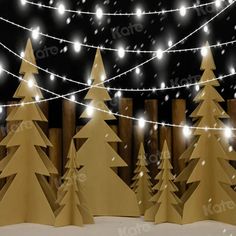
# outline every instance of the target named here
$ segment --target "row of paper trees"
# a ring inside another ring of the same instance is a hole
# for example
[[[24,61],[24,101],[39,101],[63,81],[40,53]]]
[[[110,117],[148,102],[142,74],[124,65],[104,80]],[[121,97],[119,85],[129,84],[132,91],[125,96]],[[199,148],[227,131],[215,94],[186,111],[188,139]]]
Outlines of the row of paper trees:
[[[230,160],[236,160],[235,152],[229,148],[220,131],[198,129],[194,130],[194,138],[191,144],[180,158],[185,159],[186,167],[176,179],[172,172],[171,159],[166,142],[164,143],[158,175],[156,177],[157,183],[153,188],[148,173],[147,162],[143,145],[141,144],[132,190],[122,181],[112,168],[128,166],[123,160],[113,149],[109,143],[121,141],[105,121],[116,119],[110,112],[105,102],[111,99],[104,85],[93,86],[89,90],[85,98],[91,101],[90,106],[94,108],[93,112],[86,110],[82,113],[81,118],[88,118],[88,122],[72,139],[62,185],[59,188],[56,197],[46,178],[58,172],[44,151],[51,143],[39,127],[38,122],[47,122],[46,118],[35,101],[36,96],[43,98],[41,91],[35,86],[29,87],[27,82],[30,81],[37,85],[34,75],[38,73],[30,39],[28,40],[20,71],[23,78],[13,97],[21,100],[21,102],[30,104],[15,107],[9,115],[7,121],[16,121],[20,124],[15,132],[11,132],[2,140],[1,145],[6,146],[8,150],[7,155],[0,163],[0,178],[6,182],[0,192],[0,225],[4,225],[28,222],[60,226],[89,224],[94,222],[93,216],[128,216],[137,217],[143,214],[145,220],[157,223],[167,222],[180,223],[189,223],[209,219],[236,224],[236,193],[232,187],[236,182],[236,171],[230,164]],[[194,119],[196,127],[210,127],[221,128],[225,126],[220,119],[228,117],[219,104],[223,99],[214,87],[219,85],[218,80],[211,80],[216,77],[213,72],[215,66],[210,48],[207,55],[203,59],[201,68],[204,72],[201,80],[203,87],[195,99],[199,105],[191,115]],[[100,52],[97,50],[91,74],[93,85],[99,84],[105,75],[105,71]],[[178,189],[174,182],[184,182],[188,188],[181,198],[177,197],[176,193]],[[74,144],[74,139],[87,139],[78,151]],[[97,108],[108,112],[101,112]],[[84,176],[82,183],[80,176]]]

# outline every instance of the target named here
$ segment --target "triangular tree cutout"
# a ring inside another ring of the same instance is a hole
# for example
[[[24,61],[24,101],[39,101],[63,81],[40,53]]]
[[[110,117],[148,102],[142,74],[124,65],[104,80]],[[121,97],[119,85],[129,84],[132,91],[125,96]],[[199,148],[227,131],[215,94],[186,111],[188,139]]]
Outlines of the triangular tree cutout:
[[[0,163],[1,171],[0,178],[6,178],[6,183],[0,192],[0,225],[6,225],[26,222],[43,224],[54,225],[54,210],[56,209],[55,196],[50,186],[47,181],[46,177],[52,174],[57,174],[57,171],[41,147],[51,146],[50,142],[37,124],[37,121],[47,121],[37,104],[28,105],[15,107],[9,115],[7,120],[14,121],[20,121],[18,127],[15,132],[10,132],[0,144],[9,148],[8,154]],[[21,102],[29,103],[35,101],[36,96],[42,97],[41,91],[35,86],[31,87],[26,82],[22,81],[19,86],[13,98],[22,99]],[[37,84],[33,74],[38,73],[37,68],[23,60],[20,71],[26,81],[30,81],[34,84]],[[35,61],[31,41],[28,40],[25,52],[25,58],[35,65]]]
[[[81,118],[90,118],[90,120],[75,136],[75,138],[83,138],[87,139],[77,153],[77,165],[82,167],[78,172],[86,177],[84,183],[85,197],[91,210],[93,215],[116,216],[139,216],[140,214],[135,194],[117,175],[112,168],[127,166],[123,160],[110,145],[109,142],[121,142],[118,137],[105,121],[108,120],[114,120],[115,118],[109,111],[108,107],[104,104],[111,99],[103,84],[99,85],[99,86],[104,88],[91,87],[86,96],[85,99],[92,100],[90,104],[90,108],[86,109],[81,116]],[[106,76],[100,50],[97,50],[91,74],[91,78],[93,81],[93,85],[98,84],[105,80]],[[109,113],[106,113],[93,109],[93,107],[105,110]]]
[[[149,175],[149,171],[147,167],[147,162],[143,143],[141,143],[138,156],[138,160],[136,164],[136,168],[134,172],[135,176],[133,177],[133,181],[134,181],[131,186],[131,187],[136,194],[138,203],[139,205],[141,215],[144,215],[145,211],[150,207],[152,206],[150,199],[152,196],[152,184],[150,180],[151,178]]]
[[[182,212],[181,207],[181,201],[175,193],[179,190],[173,182],[174,178],[171,172],[173,168],[170,162],[171,157],[168,148],[167,143],[165,140],[163,147],[161,155],[161,162],[159,167],[160,171],[155,179],[159,182],[152,188],[158,192],[149,200],[155,204],[145,212],[144,219],[147,221],[154,221],[155,224],[168,222],[171,223],[181,223],[181,216]]]
[[[66,166],[67,171],[63,177],[64,182],[60,187],[58,191],[58,195],[57,202],[59,204],[60,208],[55,212],[56,218],[55,222],[55,226],[66,226],[71,225],[82,226],[85,224],[90,224],[94,223],[93,217],[91,214],[86,202],[86,199],[84,198],[83,189],[80,182],[79,175],[76,165],[76,151],[74,143],[72,139],[68,155],[68,160]]]
[[[201,129],[197,129],[197,127],[225,128],[226,127],[220,119],[223,118],[228,118],[228,116],[218,103],[224,100],[217,91],[215,87],[220,85],[218,81],[208,81],[215,78],[213,70],[215,70],[215,65],[210,48],[208,48],[206,56],[202,60],[201,68],[204,72],[201,78],[200,82],[205,82],[195,100],[199,104],[191,116],[197,122],[193,125],[196,127],[193,134],[195,136],[194,140],[186,151],[182,154],[181,159],[185,160],[187,166],[175,180],[179,182],[185,182],[188,187],[182,198],[184,206],[183,209],[183,223],[188,223],[205,220],[213,220],[220,221],[232,224],[236,224],[236,193],[231,186],[236,185],[236,170],[230,165],[229,160],[236,160],[236,153],[228,146],[223,130]],[[210,45],[207,43],[207,47]]]

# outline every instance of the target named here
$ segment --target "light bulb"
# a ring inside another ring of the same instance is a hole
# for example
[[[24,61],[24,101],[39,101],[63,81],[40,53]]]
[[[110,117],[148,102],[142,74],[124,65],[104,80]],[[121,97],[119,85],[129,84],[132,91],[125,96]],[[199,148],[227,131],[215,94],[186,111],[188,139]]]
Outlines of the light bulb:
[[[119,47],[118,50],[118,55],[121,59],[122,58],[125,56],[125,51],[123,47]]]
[[[58,12],[61,16],[62,15],[65,13],[65,8],[64,4],[60,3],[62,4],[59,4],[58,8]]]
[[[156,52],[156,57],[159,59],[157,60],[161,60],[163,57],[163,50],[159,48]]]
[[[185,137],[189,137],[191,135],[191,131],[189,127],[186,125],[183,127],[183,134]]]
[[[183,17],[186,15],[186,7],[185,6],[181,6],[179,10],[180,15]]]
[[[74,42],[74,50],[76,53],[80,52],[81,48],[81,43],[79,41],[75,41],[77,42]]]
[[[145,120],[142,116],[140,119],[139,117],[138,123],[140,128],[144,128],[145,126]]]
[[[101,8],[98,8],[96,11],[96,16],[99,20],[100,19],[103,17],[103,12]]]

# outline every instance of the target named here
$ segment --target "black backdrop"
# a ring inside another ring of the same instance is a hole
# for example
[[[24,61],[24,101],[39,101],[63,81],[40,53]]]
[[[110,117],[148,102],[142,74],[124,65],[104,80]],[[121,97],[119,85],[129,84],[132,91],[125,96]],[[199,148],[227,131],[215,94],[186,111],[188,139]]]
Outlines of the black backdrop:
[[[210,7],[188,11],[186,17],[181,17],[177,12],[163,15],[144,16],[139,19],[135,17],[103,17],[100,23],[95,17],[87,16],[79,16],[75,14],[67,14],[60,16],[54,11],[28,5],[22,6],[19,0],[0,0],[0,12],[1,16],[29,28],[38,25],[43,32],[62,38],[72,40],[77,37],[82,41],[86,38],[88,44],[99,45],[116,48],[121,44],[130,48],[136,47],[145,50],[154,50],[158,47],[166,48],[170,37],[174,42],[179,40],[191,32],[216,14],[214,7]],[[161,82],[165,82],[168,87],[174,82],[180,84],[187,81],[192,82],[201,75],[200,68],[201,57],[199,53],[188,52],[165,55],[161,62],[154,60],[141,68],[141,74],[137,75],[133,72],[108,84],[108,86],[125,88],[130,86],[134,88],[160,86]],[[79,54],[75,54],[71,46],[41,36],[40,40],[33,42],[37,60],[37,64],[61,75],[65,75],[69,78],[83,82],[87,81],[96,50],[83,48]],[[117,11],[126,12],[134,11],[138,5],[144,10],[149,11],[179,7],[180,1],[158,1],[154,0],[144,1],[123,0],[117,1],[71,1],[65,1],[67,7],[73,9],[80,9],[86,11],[94,11],[97,5],[101,6],[104,11],[113,12]],[[206,34],[203,29],[177,48],[199,47],[208,39],[211,44],[235,39],[236,21],[235,6],[233,6],[212,22],[209,26],[210,33]],[[142,100],[146,98],[158,98],[161,102],[161,119],[171,122],[169,117],[171,99],[177,97],[187,99],[189,109],[192,110],[192,101],[196,91],[192,88],[186,89],[159,92],[155,94],[151,93],[136,94],[124,92],[122,96],[135,98],[135,111],[137,115],[142,109]],[[153,55],[146,55],[126,54],[125,59],[119,59],[116,53],[102,51],[108,78],[129,69],[146,60]],[[0,41],[19,54],[24,49],[27,38],[30,37],[30,33],[0,21]],[[220,48],[213,51],[217,68],[216,75],[227,74],[231,66],[235,65],[236,51],[234,46]],[[56,79],[52,82],[46,73],[40,72],[38,82],[41,86],[58,93],[64,94],[83,87]],[[6,75],[1,75],[0,82],[0,103],[10,100],[19,82],[15,79]],[[13,73],[18,74],[20,64],[20,60],[13,56],[0,46],[0,59],[5,67]],[[50,102],[50,127],[57,127],[61,125],[61,101]],[[232,78],[222,83],[221,90],[225,98],[234,98],[234,79]],[[85,93],[77,95],[77,99],[82,99]],[[65,46],[69,46],[67,52],[61,52]],[[197,2],[185,2],[190,5]],[[45,98],[51,96],[44,93]],[[41,3],[49,4],[48,0]],[[138,24],[139,30],[134,29]],[[82,109],[78,106],[78,113]],[[2,122],[4,122],[4,116],[2,116]],[[119,32],[123,31],[123,35]]]

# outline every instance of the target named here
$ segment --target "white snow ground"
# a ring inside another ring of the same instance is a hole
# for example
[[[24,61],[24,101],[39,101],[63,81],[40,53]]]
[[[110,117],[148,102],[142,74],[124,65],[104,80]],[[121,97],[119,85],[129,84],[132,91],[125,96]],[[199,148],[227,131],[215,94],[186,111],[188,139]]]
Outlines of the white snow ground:
[[[167,224],[154,225],[153,223],[148,223],[139,218],[111,217],[95,217],[95,225],[87,225],[83,227],[76,227],[72,226],[64,227],[57,228],[49,226],[33,224],[22,224],[7,226],[0,227],[0,236],[81,236],[149,236],[236,236],[236,226],[221,223],[212,221],[197,222],[197,223],[185,225]]]

